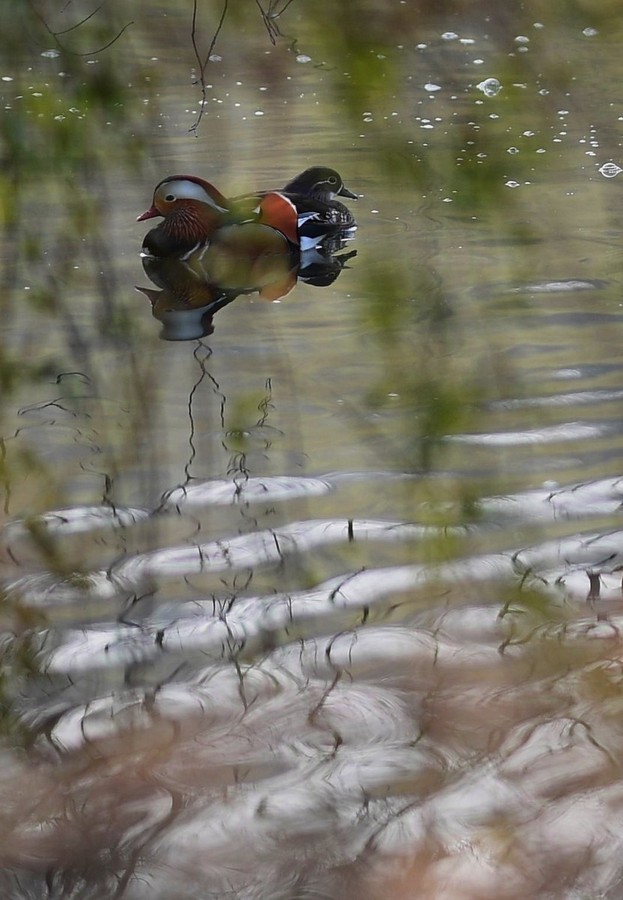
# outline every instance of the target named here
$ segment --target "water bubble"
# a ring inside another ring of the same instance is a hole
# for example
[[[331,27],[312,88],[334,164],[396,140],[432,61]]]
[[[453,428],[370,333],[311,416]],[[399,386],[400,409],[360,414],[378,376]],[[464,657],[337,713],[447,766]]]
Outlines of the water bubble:
[[[12,77],[8,76],[2,76],[2,79],[0,79],[4,82],[12,82],[14,79]]]
[[[449,41],[453,40],[457,40],[459,36],[457,33],[453,32],[445,32],[441,34],[441,39]]]
[[[48,58],[56,58],[60,56],[60,52],[55,49],[49,49],[40,53],[41,57]]]
[[[515,43],[522,44],[526,44],[530,42],[530,38],[526,36],[522,35],[519,35],[515,37]]]
[[[305,54],[298,54],[296,57],[296,61],[299,63],[304,64],[309,62],[313,59],[309,56]]]
[[[482,91],[486,96],[491,97],[496,96],[502,88],[502,86],[498,79],[490,77],[481,82],[476,86],[478,90]]]
[[[513,180],[510,180],[505,183],[505,187],[506,186],[510,188],[516,188],[520,186],[521,185],[517,182]]]
[[[428,92],[434,92],[438,91],[442,89],[441,86],[434,83],[428,83],[424,85],[424,89]]]
[[[518,148],[514,146],[507,149],[507,153],[511,154],[515,154],[519,153],[519,149]]]
[[[587,37],[593,37],[595,36],[599,33],[597,29],[590,27],[586,27],[588,28],[583,29],[582,34]]]
[[[598,170],[603,176],[607,178],[611,178],[615,177],[623,171],[623,169],[611,161],[602,165]]]

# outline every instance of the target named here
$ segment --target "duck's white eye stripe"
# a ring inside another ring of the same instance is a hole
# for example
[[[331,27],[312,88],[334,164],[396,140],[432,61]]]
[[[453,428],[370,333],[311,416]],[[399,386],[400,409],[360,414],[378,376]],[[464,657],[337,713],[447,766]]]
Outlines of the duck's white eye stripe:
[[[166,192],[165,199],[169,200],[170,195],[173,195],[173,199],[193,199],[210,205],[220,210],[221,208],[204,188],[198,183],[188,180],[177,180],[168,182],[163,187]]]

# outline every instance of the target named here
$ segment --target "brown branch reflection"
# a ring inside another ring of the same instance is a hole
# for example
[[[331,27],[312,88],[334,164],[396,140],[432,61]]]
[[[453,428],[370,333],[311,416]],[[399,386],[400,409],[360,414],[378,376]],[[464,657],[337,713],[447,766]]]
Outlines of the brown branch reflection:
[[[193,0],[193,5],[191,27],[191,41],[194,55],[198,65],[198,76],[195,83],[199,83],[201,94],[200,109],[194,122],[188,131],[196,135],[205,111],[205,107],[207,100],[207,87],[205,79],[205,73],[215,48],[218,37],[224,25],[228,10],[228,0],[224,0],[223,6],[219,20],[211,39],[207,52],[203,56],[199,48],[198,7],[198,0]],[[281,36],[276,20],[283,14],[294,0],[287,0],[279,10],[277,1],[271,0],[265,10],[259,0],[255,0],[263,23],[271,43],[275,45],[277,37]]]
[[[64,53],[79,57],[85,57],[100,53],[114,45],[134,22],[132,21],[127,22],[116,34],[113,38],[95,49],[84,52],[73,51],[67,47],[59,40],[59,36],[63,36],[73,31],[75,31],[90,20],[99,13],[104,5],[102,2],[97,8],[77,22],[66,28],[56,31],[52,29],[46,20],[37,9],[35,5],[31,1],[30,5],[33,12],[57,46]]]
[[[224,4],[219,22],[213,35],[208,49],[203,59],[198,45],[197,24],[197,15],[198,9],[197,0],[194,0],[193,7],[191,33],[191,40],[193,49],[199,68],[199,76],[197,80],[200,86],[201,94],[200,110],[196,119],[188,131],[196,134],[199,125],[203,116],[207,97],[207,88],[205,80],[205,73],[208,63],[213,52],[219,34],[223,26],[228,7],[228,0],[224,0]]]

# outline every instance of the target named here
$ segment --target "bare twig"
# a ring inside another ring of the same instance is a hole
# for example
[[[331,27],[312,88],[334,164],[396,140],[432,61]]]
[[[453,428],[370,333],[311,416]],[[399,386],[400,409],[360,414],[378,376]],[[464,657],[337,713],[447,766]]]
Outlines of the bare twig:
[[[193,49],[199,68],[199,76],[198,80],[201,87],[201,96],[200,109],[196,120],[188,131],[196,133],[199,125],[203,116],[207,97],[207,90],[205,80],[205,72],[209,61],[212,54],[219,34],[223,26],[228,7],[228,0],[224,0],[223,8],[219,22],[204,59],[202,59],[197,42],[197,14],[198,4],[197,0],[193,0],[193,9],[191,33],[191,38]]]
[[[102,8],[105,4],[105,0],[103,2],[95,9],[81,20],[76,23],[68,28],[60,31],[53,32],[52,33],[48,27],[48,31],[56,37],[66,34],[79,27],[90,19],[98,13]]]
[[[275,36],[279,32],[272,22],[272,18],[270,15],[270,5],[269,8],[269,14],[264,10],[259,0],[255,0],[270,39],[271,43],[275,44]]]
[[[290,4],[293,3],[293,0],[287,0],[279,10],[274,10],[277,5],[277,0],[270,0],[270,5],[268,10],[269,14],[275,19],[277,19],[282,16]]]
[[[193,7],[191,33],[191,39],[194,53],[198,68],[198,75],[197,82],[200,86],[201,92],[200,108],[197,118],[189,130],[196,134],[204,112],[207,99],[207,90],[205,80],[205,73],[227,14],[229,0],[224,0],[221,16],[207,52],[203,58],[197,43],[197,28],[198,0],[193,0]],[[269,0],[268,10],[264,9],[260,0],[255,0],[265,27],[273,46],[280,33],[276,21],[294,0],[285,0],[281,8],[277,8],[282,0]]]
[[[69,28],[57,32],[53,31],[32,2],[31,7],[34,13],[43,25],[45,29],[54,40],[59,49],[65,53],[75,56],[82,57],[90,56],[99,53],[113,45],[134,22],[132,21],[126,23],[116,35],[110,41],[98,48],[86,52],[80,53],[72,51],[63,45],[58,36],[67,34],[79,27],[100,11],[104,4],[104,2],[86,17]]]

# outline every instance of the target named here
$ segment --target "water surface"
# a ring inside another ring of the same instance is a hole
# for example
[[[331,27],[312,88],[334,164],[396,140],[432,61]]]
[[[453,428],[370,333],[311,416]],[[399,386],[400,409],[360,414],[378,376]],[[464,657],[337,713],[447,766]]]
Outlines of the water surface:
[[[135,20],[109,49],[79,59],[44,54],[51,35],[32,22],[2,81],[6,123],[68,130],[60,168],[19,169],[15,222],[6,215],[2,431],[3,534],[3,834],[0,879],[6,897],[243,898],[565,898],[621,896],[621,538],[620,177],[603,165],[620,162],[620,22],[610,7],[526,4],[516,15],[458,4],[446,13],[389,1],[335,15],[289,4],[273,45],[258,15],[226,20],[206,70],[206,102],[200,123],[188,11],[166,3],[123,9],[70,35],[84,53]],[[145,223],[134,223],[161,177],[183,171],[207,177],[227,194],[278,186],[313,163],[336,166],[359,199],[352,203],[359,225],[338,278],[321,287],[302,279],[278,301],[242,294],[214,315],[211,334],[171,341],[140,288],[150,287],[139,253]],[[129,85],[122,112],[89,79],[112,61]],[[206,51],[221,9],[201,10],[201,45]],[[92,87],[83,105],[57,111],[80,81]],[[53,31],[68,27],[64,12],[48,10]]]

